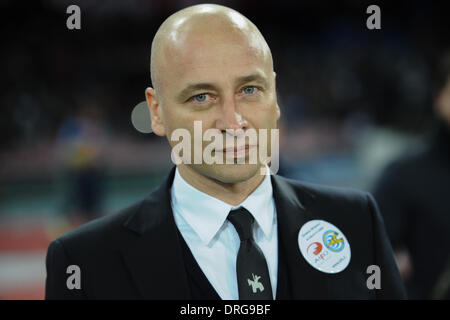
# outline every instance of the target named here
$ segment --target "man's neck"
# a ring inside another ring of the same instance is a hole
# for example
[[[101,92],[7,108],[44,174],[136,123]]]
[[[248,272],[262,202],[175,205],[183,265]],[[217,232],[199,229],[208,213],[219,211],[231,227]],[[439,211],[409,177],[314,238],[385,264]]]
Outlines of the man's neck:
[[[185,181],[195,188],[215,198],[234,206],[238,205],[242,202],[261,184],[265,177],[265,175],[260,174],[260,168],[258,168],[257,173],[248,180],[234,183],[224,183],[201,174],[195,170],[185,165],[181,164],[178,168],[180,174]]]

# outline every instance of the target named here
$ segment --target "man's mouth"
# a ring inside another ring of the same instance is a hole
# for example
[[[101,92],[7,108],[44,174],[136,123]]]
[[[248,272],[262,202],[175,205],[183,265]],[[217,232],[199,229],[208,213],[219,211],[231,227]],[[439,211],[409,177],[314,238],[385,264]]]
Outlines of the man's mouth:
[[[226,148],[215,150],[215,152],[223,153],[228,157],[241,157],[246,156],[250,153],[248,152],[257,146],[255,145],[250,145],[246,144],[248,145],[236,146],[226,147]]]

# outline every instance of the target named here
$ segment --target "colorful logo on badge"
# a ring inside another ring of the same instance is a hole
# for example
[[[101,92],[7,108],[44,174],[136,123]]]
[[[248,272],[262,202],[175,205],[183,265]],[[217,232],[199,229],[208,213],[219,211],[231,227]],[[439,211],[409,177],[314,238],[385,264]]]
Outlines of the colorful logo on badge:
[[[323,235],[323,242],[326,247],[330,250],[334,252],[339,252],[343,250],[345,245],[344,239],[342,237],[338,238],[339,233],[333,230],[327,230]]]
[[[298,243],[301,254],[309,265],[322,272],[332,274],[338,273],[346,269],[350,262],[351,258],[351,245],[343,232],[337,227],[326,221],[317,219],[308,221],[300,228],[298,236]]]
[[[322,250],[323,247],[321,243],[319,242],[313,242],[308,246],[307,251],[308,255],[312,257],[319,255]]]

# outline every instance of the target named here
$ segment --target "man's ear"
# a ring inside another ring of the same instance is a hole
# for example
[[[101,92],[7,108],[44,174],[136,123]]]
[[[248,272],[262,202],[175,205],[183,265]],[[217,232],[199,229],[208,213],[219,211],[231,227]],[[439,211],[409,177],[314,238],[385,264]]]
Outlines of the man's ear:
[[[152,131],[156,134],[160,136],[165,136],[165,131],[163,123],[162,112],[161,106],[159,101],[156,95],[156,91],[153,88],[149,87],[145,91],[146,100],[150,113],[151,119],[151,123]]]
[[[276,104],[276,119],[278,122],[279,118],[280,120],[281,112],[280,108],[277,102]]]
[[[278,96],[276,88],[276,73],[277,72],[273,71],[274,79],[275,92],[276,106],[276,120],[278,121],[280,118],[281,113],[280,108],[278,104],[278,100],[277,96]]]

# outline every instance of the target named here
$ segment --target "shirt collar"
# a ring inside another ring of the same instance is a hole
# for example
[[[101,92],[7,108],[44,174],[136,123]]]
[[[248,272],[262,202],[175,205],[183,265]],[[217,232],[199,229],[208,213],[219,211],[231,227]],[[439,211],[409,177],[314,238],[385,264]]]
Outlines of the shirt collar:
[[[205,245],[208,245],[222,226],[231,210],[243,207],[251,213],[267,238],[270,237],[272,230],[274,213],[273,192],[270,175],[266,175],[261,184],[239,205],[233,206],[209,195],[195,188],[185,181],[179,172],[177,167],[171,191],[172,197],[172,206],[177,209],[186,221],[199,237]]]

